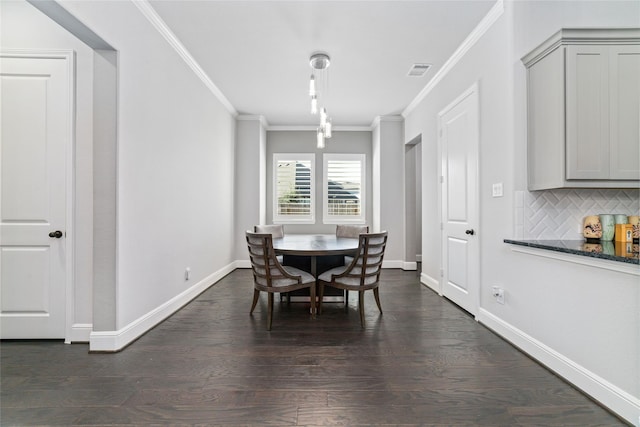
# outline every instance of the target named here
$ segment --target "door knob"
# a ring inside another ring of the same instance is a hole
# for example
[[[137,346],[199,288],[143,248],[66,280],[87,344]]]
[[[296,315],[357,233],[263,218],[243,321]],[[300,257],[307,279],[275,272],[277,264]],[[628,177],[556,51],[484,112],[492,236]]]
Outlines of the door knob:
[[[469,229],[465,231],[465,234],[470,235],[474,235],[474,233],[475,233],[473,229]]]
[[[63,233],[59,230],[57,230],[49,233],[49,237],[54,238],[58,238],[58,239],[62,237],[63,235]]]

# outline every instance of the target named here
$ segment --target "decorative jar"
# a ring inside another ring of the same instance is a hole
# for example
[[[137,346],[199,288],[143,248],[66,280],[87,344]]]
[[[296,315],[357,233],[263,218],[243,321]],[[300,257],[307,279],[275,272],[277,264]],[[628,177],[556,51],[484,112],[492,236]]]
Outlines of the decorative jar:
[[[633,239],[634,242],[638,242],[640,238],[640,216],[633,215],[635,216],[629,216],[628,218],[628,222],[632,225]]]
[[[589,242],[598,242],[602,237],[602,229],[600,219],[598,215],[592,215],[584,217],[583,228],[583,235],[587,240]]]
[[[612,241],[614,236],[615,230],[615,219],[613,214],[600,214],[599,216],[602,229],[602,234],[601,241]]]

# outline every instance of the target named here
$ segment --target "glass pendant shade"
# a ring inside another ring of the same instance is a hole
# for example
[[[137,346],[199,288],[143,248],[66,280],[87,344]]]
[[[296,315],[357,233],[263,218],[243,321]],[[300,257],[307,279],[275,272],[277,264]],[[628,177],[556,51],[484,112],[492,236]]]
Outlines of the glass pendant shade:
[[[323,107],[320,111],[320,124],[323,128],[325,126],[327,118],[326,108]]]
[[[317,109],[317,98],[314,94],[311,99],[311,114],[317,114],[318,110]]]
[[[331,119],[327,119],[326,123],[324,127],[324,133],[326,138],[331,138],[332,134],[332,126]]]
[[[321,128],[318,128],[317,131],[317,148],[321,149],[325,148],[325,137],[323,132]]]
[[[313,97],[314,96],[316,96],[316,89],[315,80],[315,76],[312,74],[310,78],[309,87],[309,95]]]

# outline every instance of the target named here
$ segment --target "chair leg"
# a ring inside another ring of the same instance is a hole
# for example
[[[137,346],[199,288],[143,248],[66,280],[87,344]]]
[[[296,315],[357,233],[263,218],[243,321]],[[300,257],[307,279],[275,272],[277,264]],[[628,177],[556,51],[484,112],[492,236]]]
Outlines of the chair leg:
[[[381,314],[382,312],[382,310],[379,295],[379,288],[374,288],[373,290],[375,299],[380,312]]]
[[[345,306],[348,306],[348,299],[349,291],[347,290],[344,291]]]
[[[321,314],[322,312],[322,308],[324,289],[324,285],[321,281],[319,284],[318,282],[318,297],[317,314]]]
[[[315,283],[310,286],[310,298],[311,312],[312,318],[316,318],[316,285]]]
[[[260,291],[256,289],[254,289],[254,293],[253,300],[250,312],[250,316],[252,314],[256,306],[259,299]]]
[[[361,328],[365,328],[364,307],[364,291],[359,291],[358,304],[359,302],[359,312],[361,323]]]
[[[273,293],[269,291],[268,296],[268,304],[267,325],[267,330],[271,330],[272,325],[273,309],[274,301]]]

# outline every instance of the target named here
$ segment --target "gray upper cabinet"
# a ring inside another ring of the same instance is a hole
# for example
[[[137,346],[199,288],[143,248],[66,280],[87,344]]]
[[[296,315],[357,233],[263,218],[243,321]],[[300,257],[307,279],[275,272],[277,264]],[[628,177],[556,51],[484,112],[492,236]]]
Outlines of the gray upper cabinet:
[[[528,179],[528,190],[538,190],[558,188],[634,188],[640,186],[640,29],[563,29],[522,59],[527,69]]]

